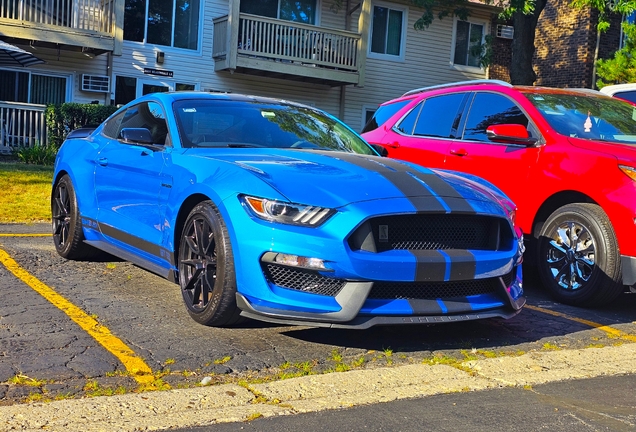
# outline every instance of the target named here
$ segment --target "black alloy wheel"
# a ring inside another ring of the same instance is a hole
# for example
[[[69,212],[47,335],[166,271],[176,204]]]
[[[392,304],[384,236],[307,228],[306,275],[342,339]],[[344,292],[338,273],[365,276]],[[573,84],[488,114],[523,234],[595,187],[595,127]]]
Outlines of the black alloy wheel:
[[[84,243],[84,237],[80,217],[80,212],[78,207],[76,194],[71,180],[69,176],[65,174],[58,180],[53,189],[51,198],[52,226],[54,245],[59,255],[67,259],[74,260],[87,260],[99,256],[101,252],[91,246]]]
[[[241,322],[240,311],[235,304],[236,282],[234,269],[233,256],[227,229],[216,207],[211,201],[204,201],[196,206],[189,214],[182,233],[178,255],[179,281],[184,302],[191,317],[196,321],[204,325],[213,326],[229,326]]]

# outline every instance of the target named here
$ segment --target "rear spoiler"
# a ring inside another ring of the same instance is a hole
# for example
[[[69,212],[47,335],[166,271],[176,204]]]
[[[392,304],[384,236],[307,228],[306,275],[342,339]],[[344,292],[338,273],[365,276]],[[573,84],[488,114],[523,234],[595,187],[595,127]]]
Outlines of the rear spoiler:
[[[97,127],[95,126],[87,126],[71,131],[66,137],[66,139],[79,139],[88,137]]]

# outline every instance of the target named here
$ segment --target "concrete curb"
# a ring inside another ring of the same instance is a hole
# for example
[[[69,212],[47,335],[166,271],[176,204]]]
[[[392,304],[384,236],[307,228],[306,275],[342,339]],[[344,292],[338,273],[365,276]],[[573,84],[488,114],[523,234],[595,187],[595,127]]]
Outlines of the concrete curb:
[[[450,366],[416,364],[391,368],[358,370],[347,372],[308,376],[269,383],[251,385],[248,389],[233,384],[181,390],[51,402],[0,407],[0,430],[39,431],[43,430],[72,432],[157,430],[178,427],[200,426],[223,422],[242,421],[261,416],[267,417],[342,408],[409,398],[456,392],[475,391],[510,386],[529,386],[557,381],[619,374],[636,373],[636,344],[626,344],[621,346],[575,350],[533,352],[517,357],[505,357],[468,361],[462,364],[464,371]]]

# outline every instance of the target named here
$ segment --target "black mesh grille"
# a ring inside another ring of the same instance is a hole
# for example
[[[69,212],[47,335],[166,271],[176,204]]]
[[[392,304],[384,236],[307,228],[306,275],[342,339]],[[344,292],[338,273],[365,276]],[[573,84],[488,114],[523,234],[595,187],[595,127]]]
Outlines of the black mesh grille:
[[[444,250],[457,249],[488,250],[498,250],[501,245],[507,245],[512,237],[512,233],[509,224],[504,219],[494,217],[470,215],[436,214],[419,214],[415,215],[402,215],[382,217],[371,219],[360,227],[350,236],[349,243],[353,250],[361,249],[380,252],[388,250]]]
[[[516,266],[511,272],[501,277],[506,287],[508,287],[512,284],[513,280],[516,275]]]
[[[329,296],[334,296],[338,294],[345,284],[345,280],[326,277],[312,271],[307,271],[285,266],[268,263],[264,265],[265,275],[270,282],[284,288],[324,295]]]
[[[368,298],[375,299],[441,299],[493,293],[502,287],[499,278],[489,278],[484,279],[449,282],[378,282],[374,283],[370,294]]]

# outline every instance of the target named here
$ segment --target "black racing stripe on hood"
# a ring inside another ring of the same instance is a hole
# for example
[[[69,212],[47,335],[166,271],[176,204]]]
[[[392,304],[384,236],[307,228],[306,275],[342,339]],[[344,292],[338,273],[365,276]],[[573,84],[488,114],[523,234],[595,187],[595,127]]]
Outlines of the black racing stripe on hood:
[[[450,274],[449,281],[461,281],[474,279],[476,271],[476,261],[474,256],[470,251],[464,250],[444,250],[444,253],[450,257]]]
[[[412,250],[411,253],[416,257],[416,268],[415,281],[444,281],[446,272],[446,259],[439,251],[433,250]]]
[[[400,171],[396,170],[392,167],[364,156],[355,154],[324,152],[319,152],[320,154],[347,162],[369,171],[375,172],[381,175],[385,178],[401,191],[405,198],[409,200],[417,212],[439,212],[443,213],[447,212],[447,208],[441,203],[439,198],[434,196],[424,185],[405,170],[405,166],[400,164]]]
[[[468,201],[450,184],[444,179],[434,172],[424,173],[420,171],[414,170],[410,167],[396,160],[387,158],[383,158],[380,163],[398,172],[406,172],[416,177],[430,188],[438,196],[445,198],[445,204],[448,205],[453,212],[475,213],[475,211]],[[446,200],[446,198],[454,198],[450,200]]]
[[[411,202],[418,212],[446,212],[449,208],[451,212],[476,213],[468,201],[445,180],[434,173],[424,173],[414,170],[398,161],[384,158],[377,160],[362,155],[341,153],[318,152],[324,155],[336,158],[382,175],[399,189]]]

